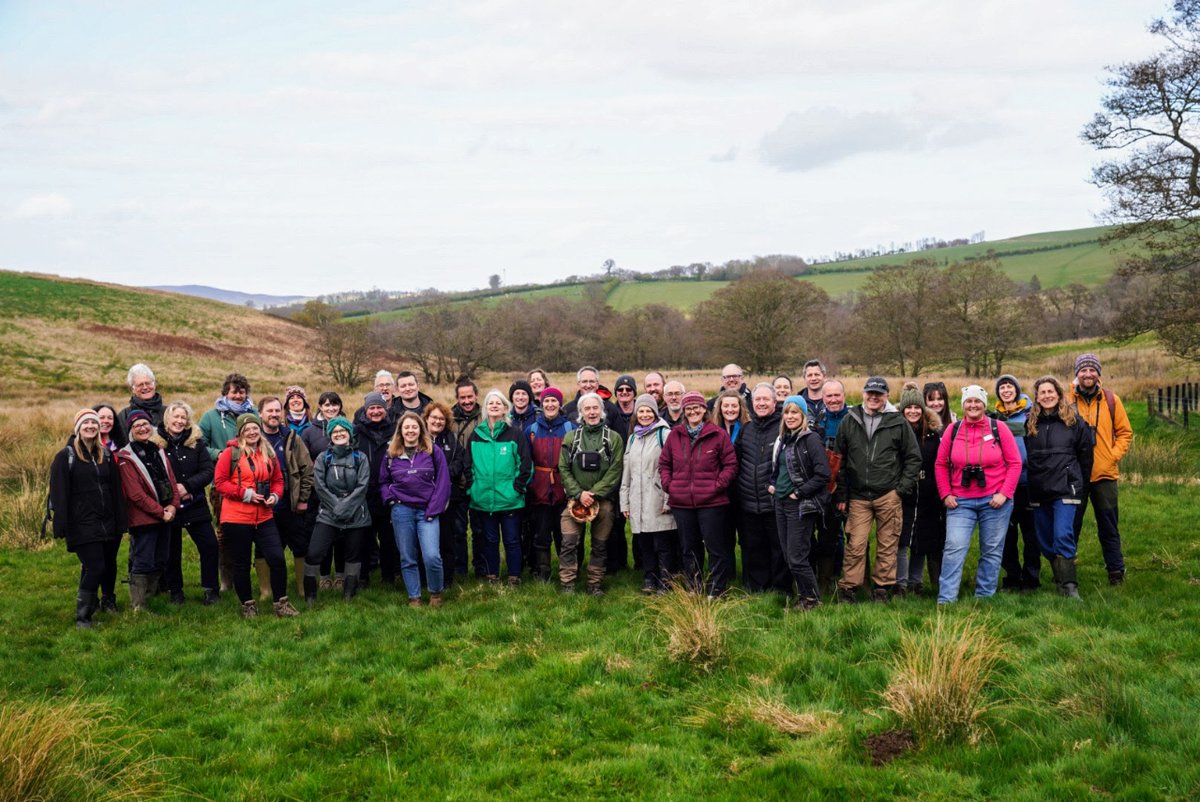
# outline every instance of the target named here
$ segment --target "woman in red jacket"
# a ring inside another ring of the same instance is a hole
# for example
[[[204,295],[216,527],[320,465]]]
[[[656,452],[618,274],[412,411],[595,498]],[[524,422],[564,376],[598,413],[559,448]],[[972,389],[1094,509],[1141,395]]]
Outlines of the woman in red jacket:
[[[257,604],[251,591],[250,572],[252,544],[268,564],[275,614],[279,617],[297,616],[298,612],[290,603],[287,596],[287,578],[281,539],[271,511],[284,489],[283,474],[273,449],[263,436],[259,417],[253,413],[245,413],[236,418],[237,437],[229,441],[217,460],[213,485],[222,498],[220,517],[225,547],[231,549],[234,587],[240,600],[243,619],[257,616]]]
[[[728,490],[737,476],[737,460],[732,441],[722,428],[712,423],[703,395],[691,390],[682,399],[684,422],[671,430],[658,461],[662,488],[666,492],[679,532],[685,577],[694,591],[699,592],[703,586],[701,579],[705,549],[708,554],[710,575],[707,588],[710,599],[724,594],[734,570],[733,556],[727,540],[727,519],[730,502]]]
[[[150,415],[141,410],[134,410],[126,419],[130,443],[118,452],[118,468],[126,502],[131,541],[129,590],[132,609],[136,612],[147,610],[147,600],[156,593],[158,581],[168,557],[171,524],[182,502],[173,470],[163,449],[150,440],[155,431]]]

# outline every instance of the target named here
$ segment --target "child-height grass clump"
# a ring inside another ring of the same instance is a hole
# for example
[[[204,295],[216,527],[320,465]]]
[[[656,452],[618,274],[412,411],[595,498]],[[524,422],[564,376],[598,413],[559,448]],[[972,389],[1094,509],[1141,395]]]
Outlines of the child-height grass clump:
[[[0,703],[0,802],[25,802],[29,800],[70,800],[78,802],[155,799],[168,790],[157,768],[158,758],[137,756],[136,751],[143,741],[136,739],[123,739],[115,732],[111,719],[97,706],[73,700],[51,700],[27,702],[7,701]]]
[[[709,670],[724,660],[728,653],[728,636],[732,618],[741,605],[739,600],[727,596],[720,599],[710,599],[700,593],[694,593],[677,584],[668,592],[652,598],[650,608],[653,623],[667,638],[667,655],[671,661],[688,663],[704,671]]]
[[[973,743],[979,738],[981,718],[990,706],[985,693],[994,671],[1004,654],[1002,641],[990,633],[982,621],[973,616],[957,621],[940,614],[934,617],[924,631],[903,633],[899,651],[894,659],[892,680],[883,695],[886,706],[897,714],[905,725],[911,728],[920,743],[968,740]]]

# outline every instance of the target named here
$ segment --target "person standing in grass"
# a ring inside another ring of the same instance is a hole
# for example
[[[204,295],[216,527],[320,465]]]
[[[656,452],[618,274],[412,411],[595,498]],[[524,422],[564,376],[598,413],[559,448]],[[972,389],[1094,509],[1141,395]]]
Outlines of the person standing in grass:
[[[621,512],[632,528],[634,546],[641,548],[641,562],[644,574],[642,592],[648,594],[668,591],[673,575],[678,569],[678,537],[676,527],[658,471],[658,462],[671,427],[658,417],[658,402],[654,396],[646,393],[636,398],[634,425],[625,448],[619,497]]]
[[[91,628],[94,611],[118,612],[115,597],[116,565],[122,532],[128,528],[119,472],[114,457],[101,441],[99,417],[94,410],[84,409],[76,413],[73,434],[51,462],[49,483],[54,537],[65,539],[67,550],[76,554],[81,566],[77,595],[75,621],[78,628]],[[102,589],[103,601],[96,598]]]
[[[465,481],[465,449],[459,444],[450,427],[452,413],[449,406],[439,401],[430,401],[422,413],[434,447],[441,450],[449,471],[450,483],[450,494],[447,509],[439,518],[440,552],[442,557],[444,586],[448,588],[452,585],[455,573],[465,577],[468,569],[467,510],[469,502]]]
[[[997,398],[990,416],[1006,424],[1013,435],[1022,459],[1022,471],[1013,501],[1013,510],[1006,533],[1002,563],[1005,575],[1001,587],[1008,591],[1033,591],[1040,585],[1040,554],[1038,541],[1034,529],[1033,512],[1028,500],[1027,483],[1025,434],[1027,420],[1033,405],[1030,398],[1023,393],[1016,377],[1006,373],[998,379],[995,387]]]
[[[362,544],[361,557],[360,587],[368,587],[371,568],[369,561],[375,555],[378,559],[382,584],[394,585],[399,566],[399,555],[396,549],[390,513],[380,494],[379,472],[395,429],[395,423],[388,411],[388,401],[381,392],[373,391],[365,395],[361,416],[356,413],[354,420],[354,435],[357,446],[367,457],[370,464],[370,482],[367,499],[372,522]]]
[[[925,405],[922,393],[914,382],[908,382],[903,387],[899,405],[901,413],[912,428],[921,454],[921,468],[912,493],[902,497],[902,512],[903,516],[898,563],[897,586],[908,593],[919,594],[923,588],[923,573],[927,564],[931,585],[936,585],[940,574],[945,543],[945,508],[938,494],[935,472],[936,459],[942,433],[940,417]],[[906,547],[909,552],[906,560],[904,553]]]
[[[500,540],[504,542],[509,584],[515,586],[521,583],[522,559],[520,536],[520,522],[525,503],[525,493],[533,470],[527,442],[508,422],[509,401],[497,388],[486,393],[483,404],[483,418],[472,429],[466,445],[467,469],[471,509],[478,513],[482,524],[483,544],[482,552],[484,577],[491,583],[499,583],[500,557]]]
[[[284,493],[277,501],[274,511],[275,523],[283,543],[293,553],[293,567],[298,591],[303,593],[302,580],[306,554],[311,532],[306,527],[305,518],[313,486],[312,463],[307,447],[296,432],[284,423],[285,407],[278,397],[265,397],[260,400],[261,429],[263,438],[274,451],[284,471]],[[270,591],[269,574],[265,565],[256,561],[263,599]]]
[[[243,414],[257,412],[250,398],[250,383],[244,375],[234,372],[225,376],[220,394],[212,409],[207,410],[200,418],[199,428],[214,465],[227,443],[237,437],[237,418]],[[219,553],[220,592],[232,591],[232,563],[230,553],[224,548],[223,531],[219,523],[216,529]],[[221,496],[214,486],[210,492],[210,501],[213,515],[220,521]]]
[[[595,392],[586,392],[577,401],[579,414],[578,427],[564,435],[560,449],[558,470],[568,502],[561,517],[562,547],[559,557],[560,589],[564,592],[574,592],[582,556],[585,521],[576,516],[575,506],[594,511],[594,515],[589,512],[591,524],[591,555],[587,567],[586,592],[593,596],[604,595],[602,584],[608,568],[607,553],[608,541],[617,519],[614,500],[619,493],[622,476],[624,445],[619,435],[610,429],[605,419],[603,399]],[[624,518],[619,522],[623,530]]]
[[[205,443],[192,419],[192,408],[183,401],[173,401],[166,406],[163,421],[153,439],[166,453],[174,473],[181,502],[179,511],[171,525],[169,546],[163,579],[172,604],[185,604],[182,564],[182,535],[185,528],[196,547],[200,564],[200,580],[203,591],[202,604],[210,605],[219,601],[218,560],[218,547],[206,494],[214,475],[214,465]]]
[[[1094,436],[1091,427],[1087,426],[1068,399],[1060,383],[1052,376],[1042,376],[1034,385],[1036,411],[1027,416],[1024,440],[1027,455],[1028,495],[1034,510],[1034,524],[1041,553],[1050,561],[1056,585],[1061,596],[1079,598],[1076,571],[1077,543],[1074,532],[1075,511],[1081,506],[1093,467]]]
[[[561,414],[563,395],[557,387],[545,387],[541,396],[541,409],[538,416],[525,433],[529,442],[533,473],[526,498],[527,512],[534,525],[533,561],[535,566],[535,577],[543,583],[551,580],[551,545],[561,556],[562,550],[561,518],[567,501],[558,467],[562,442],[567,433],[576,428],[574,423]]]
[[[729,489],[736,479],[738,466],[733,445],[725,431],[711,421],[704,397],[697,391],[688,391],[681,399],[683,423],[673,428],[664,445],[659,464],[660,480],[676,522],[680,538],[684,578],[695,593],[706,592],[714,599],[723,595],[733,574],[733,556],[727,548],[727,518],[730,513]],[[703,578],[704,560],[706,550],[709,562],[709,577],[706,583]]]
[[[992,597],[997,588],[1005,534],[1012,509],[1012,501],[1022,468],[1021,456],[1010,430],[986,415],[987,393],[980,385],[969,385],[962,390],[963,419],[949,428],[942,436],[935,467],[939,495],[946,508],[946,542],[939,584],[938,605],[957,601],[963,569],[973,532],[978,526],[980,547],[975,594],[977,598]]]
[[[309,607],[316,603],[319,588],[323,587],[320,577],[325,559],[335,546],[341,547],[345,556],[345,572],[342,589],[346,602],[356,595],[359,583],[362,541],[368,532],[371,520],[367,497],[370,480],[370,463],[367,457],[353,448],[353,425],[345,417],[333,416],[325,428],[330,445],[314,459],[314,492],[319,502],[317,516],[304,566],[304,598]]]
[[[1078,541],[1087,507],[1091,503],[1110,585],[1121,585],[1125,579],[1125,568],[1119,528],[1118,497],[1119,463],[1128,451],[1133,439],[1133,431],[1120,397],[1101,385],[1101,361],[1093,354],[1082,354],[1075,362],[1075,385],[1070,400],[1074,402],[1080,416],[1092,429],[1095,441],[1093,465],[1088,487],[1076,512],[1073,534]]]
[[[222,497],[221,522],[232,557],[234,586],[240,601],[242,618],[257,617],[257,604],[251,592],[250,569],[252,548],[256,548],[268,566],[275,613],[277,617],[292,617],[299,614],[287,597],[287,576],[281,540],[274,520],[273,509],[284,493],[284,481],[281,465],[273,449],[262,434],[261,419],[252,412],[238,417],[236,438],[229,441],[216,463],[214,485]]]
[[[167,562],[171,527],[182,504],[179,487],[168,457],[162,448],[152,441],[154,426],[149,413],[137,408],[126,419],[130,441],[118,454],[118,462],[129,519],[129,529],[131,538],[129,590],[132,609],[136,612],[148,610],[148,600],[157,592],[158,583]]]
[[[130,403],[118,413],[118,421],[126,438],[129,434],[129,416],[136,411],[141,411],[149,417],[152,427],[157,427],[161,422],[165,404],[157,390],[156,378],[152,370],[145,364],[139,363],[132,366],[127,373],[127,382],[131,390]]]
[[[772,481],[768,489],[775,501],[777,535],[796,589],[794,609],[808,611],[822,605],[809,555],[815,522],[827,505],[829,494],[830,469],[821,436],[808,427],[806,399],[799,394],[785,399],[779,433],[772,449]]]
[[[748,592],[759,593],[772,591],[787,594],[791,591],[792,581],[777,525],[776,502],[768,488],[774,484],[773,457],[774,446],[779,436],[783,402],[777,403],[774,387],[766,382],[757,384],[752,392],[752,415],[741,425],[739,437],[734,443],[738,464],[735,500],[738,531],[741,539],[744,587]],[[720,398],[722,409],[730,402],[730,395]]]
[[[326,391],[319,396],[316,412],[312,420],[312,425],[304,428],[300,435],[315,465],[316,458],[329,447],[330,441],[327,432],[328,423],[338,417],[344,417],[343,403],[338,392]],[[321,572],[318,583],[320,589],[327,590],[344,587],[345,564],[345,548],[343,540],[336,540],[332,548],[328,549],[325,557],[321,564]],[[315,527],[320,505],[314,501],[309,506],[309,531],[312,532]]]
[[[416,413],[406,411],[401,416],[380,470],[379,478],[381,497],[390,510],[396,545],[401,558],[401,572],[411,607],[422,607],[421,583],[417,557],[423,562],[430,595],[429,606],[440,607],[442,603],[443,581],[443,563],[440,548],[439,516],[447,509],[450,493],[450,473],[441,448],[434,448],[424,419]]]

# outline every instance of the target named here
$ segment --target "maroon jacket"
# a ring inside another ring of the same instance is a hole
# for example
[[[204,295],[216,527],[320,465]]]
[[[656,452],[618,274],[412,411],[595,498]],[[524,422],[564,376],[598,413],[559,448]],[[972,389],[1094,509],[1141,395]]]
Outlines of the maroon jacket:
[[[668,495],[670,508],[707,508],[730,504],[728,489],[737,477],[737,458],[732,442],[723,429],[711,423],[705,423],[695,443],[691,441],[685,426],[679,426],[672,429],[666,440],[659,461],[659,469],[662,487]]]
[[[118,453],[118,465],[127,512],[129,527],[163,524],[165,509],[159,503],[149,475],[136,456],[132,453],[131,446],[127,446]],[[167,475],[173,490],[173,497],[168,506],[174,506],[177,512],[182,503],[173,469],[165,451],[160,447],[155,450],[165,465]]]

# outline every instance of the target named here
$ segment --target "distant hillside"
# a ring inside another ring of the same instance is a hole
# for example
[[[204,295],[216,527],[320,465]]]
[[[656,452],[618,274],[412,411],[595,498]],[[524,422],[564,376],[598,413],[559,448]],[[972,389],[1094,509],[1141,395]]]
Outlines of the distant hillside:
[[[114,401],[128,399],[125,377],[129,366],[140,361],[152,366],[165,393],[218,393],[224,375],[234,369],[247,374],[257,394],[280,391],[279,376],[303,383],[312,383],[311,331],[298,324],[260,312],[215,301],[164,292],[41,275],[0,271],[0,396],[19,396],[36,388],[54,395],[86,396]]]
[[[259,308],[270,306],[281,306],[308,300],[307,296],[282,296],[254,293],[247,293],[202,285],[159,285],[146,288],[210,299],[234,305],[246,306],[248,301],[253,303],[254,307]]]
[[[812,282],[834,297],[845,295],[861,287],[872,272],[883,266],[905,264],[918,259],[927,259],[942,264],[983,257],[990,251],[995,252],[1005,273],[1016,282],[1027,284],[1035,275],[1043,288],[1080,284],[1090,287],[1102,285],[1117,267],[1120,256],[1098,242],[1108,227],[1083,229],[1033,234],[989,242],[810,265],[810,271],[797,279]],[[730,282],[690,279],[614,281],[606,283],[608,304],[620,311],[653,304],[664,304],[687,312]],[[587,284],[573,283],[498,292],[479,299],[486,303],[518,298],[531,300],[558,296],[581,299]],[[386,320],[404,317],[411,309],[398,309],[363,316],[370,319]],[[450,293],[441,302],[465,302]]]

